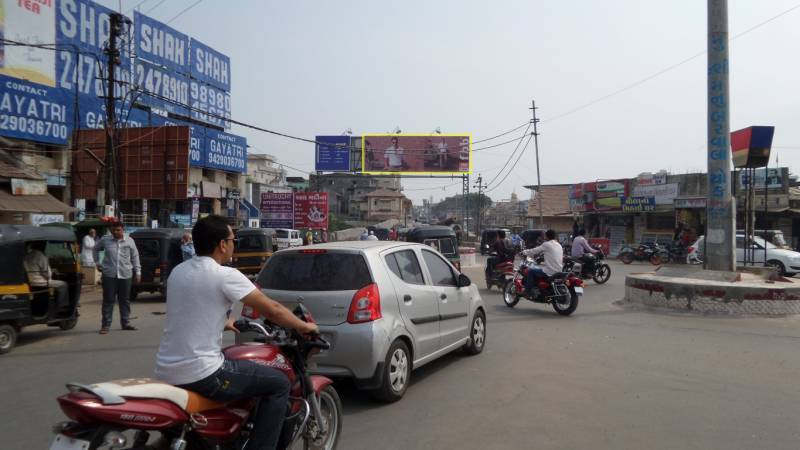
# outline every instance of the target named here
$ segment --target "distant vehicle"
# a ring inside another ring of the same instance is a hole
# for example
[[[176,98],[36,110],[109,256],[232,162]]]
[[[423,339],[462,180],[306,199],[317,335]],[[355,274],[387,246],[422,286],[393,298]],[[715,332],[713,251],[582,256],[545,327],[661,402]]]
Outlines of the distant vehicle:
[[[233,256],[231,265],[249,277],[253,277],[260,271],[264,264],[273,253],[273,237],[276,231],[264,228],[245,228],[237,231],[236,234],[237,241]]]
[[[783,231],[779,230],[754,230],[753,235],[760,237],[771,243],[778,248],[791,250],[791,246],[787,242],[784,235]],[[737,235],[743,235],[745,234],[744,230],[737,230]]]
[[[540,245],[545,239],[545,234],[546,230],[542,229],[529,229],[522,232],[520,236],[524,247],[526,249],[534,248]]]
[[[793,277],[800,270],[800,253],[790,250],[779,248],[761,237],[756,236],[752,238],[751,248],[753,252],[754,263],[774,267],[780,276]],[[687,263],[694,264],[698,264],[703,262],[705,249],[704,236],[701,235],[696,242],[689,247],[687,257]],[[736,239],[736,256],[737,264],[744,264],[744,256],[745,238],[743,234],[737,234]]]
[[[498,231],[503,230],[508,238],[510,235],[510,229],[484,229],[481,234],[480,251],[481,255],[488,253],[493,243],[497,240],[498,236]]]
[[[457,240],[455,231],[451,228],[447,226],[428,226],[424,227],[416,227],[407,232],[405,237],[405,241],[425,244],[436,249],[452,263],[457,270],[461,271],[460,259]]]
[[[300,231],[293,229],[283,229],[279,228],[275,230],[273,248],[275,251],[293,247],[303,246],[303,240],[300,235]]]
[[[158,229],[141,229],[133,232],[129,235],[135,242],[139,254],[142,271],[140,283],[133,283],[131,290],[130,299],[134,301],[140,292],[158,292],[162,295],[166,295],[167,280],[174,267],[183,262],[181,250],[181,239],[186,230],[171,228],[160,228]]]
[[[322,244],[280,251],[272,256],[256,279],[266,295],[293,309],[300,302],[312,312],[324,338],[331,343],[331,348],[317,355],[315,372],[332,377],[352,377],[359,388],[371,391],[374,396],[385,401],[397,401],[403,396],[409,384],[411,371],[457,349],[462,349],[468,354],[478,354],[483,350],[485,343],[486,320],[485,305],[476,287],[466,275],[460,273],[437,251],[426,245],[393,241],[349,241]],[[236,342],[245,342],[257,337],[249,333],[240,333]],[[256,320],[257,314],[250,308],[244,307],[241,315]]]

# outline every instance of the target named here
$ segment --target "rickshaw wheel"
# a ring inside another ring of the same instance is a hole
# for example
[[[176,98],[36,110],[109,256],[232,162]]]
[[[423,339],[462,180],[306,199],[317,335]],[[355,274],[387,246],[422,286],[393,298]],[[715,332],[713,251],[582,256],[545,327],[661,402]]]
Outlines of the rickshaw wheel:
[[[4,354],[7,353],[15,346],[17,338],[17,330],[12,325],[8,324],[0,324],[0,354]]]
[[[65,331],[73,329],[76,325],[79,319],[75,318],[71,318],[73,319],[62,320],[64,321],[59,322],[59,327],[60,329]]]

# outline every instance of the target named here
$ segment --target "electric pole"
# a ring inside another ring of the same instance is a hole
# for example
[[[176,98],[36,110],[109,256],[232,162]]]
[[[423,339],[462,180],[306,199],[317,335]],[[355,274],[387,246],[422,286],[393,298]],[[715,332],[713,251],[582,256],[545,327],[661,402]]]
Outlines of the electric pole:
[[[105,204],[111,204],[114,208],[114,216],[119,218],[119,212],[117,206],[117,193],[116,189],[117,179],[117,168],[115,151],[116,129],[115,105],[116,101],[115,94],[115,68],[119,64],[120,52],[117,44],[122,32],[122,27],[125,20],[124,15],[112,12],[109,16],[110,24],[110,32],[108,45],[105,51],[107,58],[106,69],[107,73],[106,106],[106,173],[105,181],[106,195]]]
[[[482,193],[484,188],[485,190],[488,186],[482,183],[484,182],[480,173],[477,178],[476,183],[473,187],[478,188],[478,193],[476,209],[476,236],[480,236],[481,231],[482,219],[482,208],[483,204]]]
[[[544,228],[543,215],[543,201],[541,183],[539,158],[538,137],[538,129],[537,125],[539,120],[536,116],[536,110],[538,109],[535,105],[535,100],[532,100],[532,107],[530,108],[532,111],[532,123],[534,127],[534,131],[533,133],[535,145],[536,164],[537,176],[537,194],[539,197],[538,201],[539,211],[539,228]]]

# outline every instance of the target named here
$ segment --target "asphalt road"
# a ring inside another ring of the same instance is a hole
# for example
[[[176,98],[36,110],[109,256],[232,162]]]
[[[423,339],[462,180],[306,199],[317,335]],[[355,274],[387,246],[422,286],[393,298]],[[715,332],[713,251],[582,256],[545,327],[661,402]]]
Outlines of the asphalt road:
[[[346,411],[340,449],[535,449],[800,449],[800,318],[742,318],[692,315],[622,308],[612,303],[623,295],[624,273],[649,268],[642,265],[624,266],[612,261],[612,279],[604,286],[589,285],[575,315],[561,318],[551,308],[522,301],[513,309],[505,307],[497,291],[482,291],[488,307],[486,351],[477,356],[449,355],[412,373],[412,384],[403,400],[392,405],[378,404],[346,382],[336,382]],[[99,314],[98,292],[85,294],[81,320],[72,332],[33,326],[21,334],[18,348],[0,358],[2,408],[0,412],[0,437],[3,449],[46,449],[52,438],[50,426],[63,419],[55,400],[67,381],[90,382],[150,374],[163,320],[164,304],[157,298],[144,298],[133,305],[139,332],[119,331],[117,322],[109,335],[98,336]],[[466,269],[469,275],[482,286],[482,269]]]

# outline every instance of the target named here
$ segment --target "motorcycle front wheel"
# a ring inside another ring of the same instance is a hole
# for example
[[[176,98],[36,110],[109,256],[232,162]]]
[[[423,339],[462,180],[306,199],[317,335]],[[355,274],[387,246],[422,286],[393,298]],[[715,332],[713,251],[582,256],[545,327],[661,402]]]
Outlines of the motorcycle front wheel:
[[[652,265],[661,265],[662,263],[662,259],[661,255],[657,254],[653,254],[650,258],[649,260]]]
[[[301,436],[290,448],[292,450],[332,450],[336,449],[341,432],[342,426],[342,407],[340,398],[337,392],[333,386],[329,385],[324,388],[320,393],[319,398],[322,419],[327,424],[326,433],[321,433],[319,426],[313,419],[309,420],[306,431]]]
[[[621,261],[625,264],[630,264],[633,262],[634,258],[633,254],[629,252],[627,252],[620,255],[620,257]]]
[[[508,280],[503,288],[503,300],[506,306],[514,308],[513,307],[519,302],[520,298],[517,294],[513,280]]]
[[[567,298],[558,299],[553,301],[552,305],[555,311],[560,315],[564,316],[568,316],[572,314],[577,308],[579,300],[579,295],[575,292],[574,288],[570,287],[568,295],[563,296]]]
[[[603,284],[610,279],[611,272],[610,265],[603,263],[598,265],[598,266],[592,279],[598,284]]]

